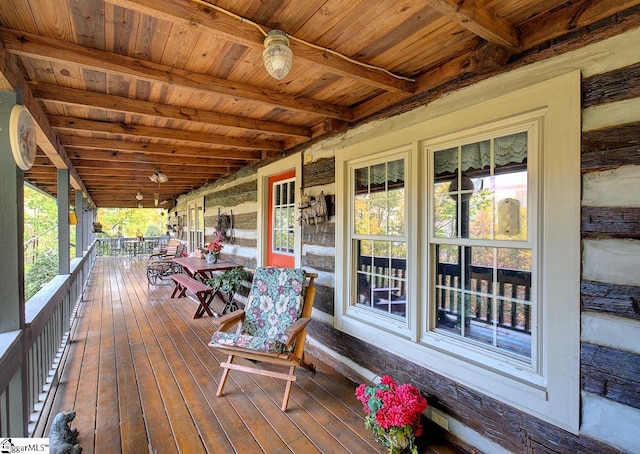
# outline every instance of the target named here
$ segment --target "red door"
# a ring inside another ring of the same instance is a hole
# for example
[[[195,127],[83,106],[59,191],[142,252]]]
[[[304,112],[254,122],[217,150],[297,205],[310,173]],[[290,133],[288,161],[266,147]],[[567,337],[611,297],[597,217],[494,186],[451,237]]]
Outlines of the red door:
[[[296,216],[295,195],[295,168],[288,171],[269,177],[269,193],[267,227],[267,266],[295,267],[295,229]]]

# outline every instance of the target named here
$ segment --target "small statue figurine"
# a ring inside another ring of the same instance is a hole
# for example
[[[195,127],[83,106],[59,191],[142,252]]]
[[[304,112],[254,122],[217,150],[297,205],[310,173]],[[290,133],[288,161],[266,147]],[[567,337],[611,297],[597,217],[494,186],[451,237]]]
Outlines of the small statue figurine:
[[[49,436],[50,442],[49,450],[50,454],[78,454],[83,450],[77,442],[78,432],[76,428],[71,429],[69,423],[74,419],[76,414],[74,410],[69,412],[61,412],[56,415],[54,419],[51,427]]]

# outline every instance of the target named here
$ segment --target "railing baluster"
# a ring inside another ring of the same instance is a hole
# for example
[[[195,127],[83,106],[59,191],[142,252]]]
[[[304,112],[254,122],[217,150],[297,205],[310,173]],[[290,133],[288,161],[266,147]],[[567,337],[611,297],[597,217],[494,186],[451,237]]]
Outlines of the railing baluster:
[[[0,436],[24,437],[32,435],[32,425],[27,433],[23,433],[23,427],[36,419],[38,415],[23,414],[23,400],[27,400],[28,414],[38,407],[54,367],[58,366],[61,348],[68,338],[73,310],[81,296],[97,253],[101,245],[95,241],[86,255],[80,259],[74,259],[75,267],[69,276],[57,276],[39,292],[26,303],[26,323],[22,335],[23,342],[14,342],[11,346],[10,354],[3,355],[0,365],[2,372],[2,385],[0,391]],[[23,357],[23,349],[26,349],[24,373],[21,362],[15,358]]]

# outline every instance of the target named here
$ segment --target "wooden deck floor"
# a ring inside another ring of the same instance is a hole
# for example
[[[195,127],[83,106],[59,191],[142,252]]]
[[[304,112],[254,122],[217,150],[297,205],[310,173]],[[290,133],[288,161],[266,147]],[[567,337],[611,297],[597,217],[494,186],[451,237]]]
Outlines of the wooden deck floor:
[[[219,366],[221,355],[206,346],[214,330],[209,317],[192,319],[197,304],[188,298],[170,299],[171,286],[147,286],[144,258],[105,257],[98,258],[70,337],[71,344],[63,363],[58,390],[45,408],[51,418],[61,410],[74,410],[78,413],[71,426],[79,430],[79,441],[84,453],[241,453],[386,452],[364,428],[361,406],[354,396],[355,384],[320,362],[314,361],[318,368],[315,374],[299,367],[287,413],[279,410],[283,390],[282,381],[232,371],[224,396],[217,398],[215,392],[221,372]],[[34,436],[49,436],[49,422],[39,422]]]

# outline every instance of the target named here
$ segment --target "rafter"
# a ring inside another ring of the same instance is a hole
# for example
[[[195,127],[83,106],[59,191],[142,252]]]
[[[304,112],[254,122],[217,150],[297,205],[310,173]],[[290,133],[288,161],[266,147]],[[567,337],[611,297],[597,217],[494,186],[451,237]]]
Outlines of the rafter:
[[[200,147],[192,147],[168,145],[118,140],[112,139],[96,139],[87,137],[71,136],[61,136],[61,140],[65,147],[69,149],[69,154],[72,155],[72,149],[77,148],[99,150],[107,150],[111,152],[136,153],[164,157],[175,156],[180,158],[191,157],[203,159],[215,159],[219,162],[224,159],[226,159],[233,163],[234,160],[247,161],[256,161],[264,158],[263,153],[258,151],[236,150],[230,150],[226,149],[220,150],[205,149]]]
[[[309,138],[312,134],[310,128],[300,126],[222,114],[215,112],[192,109],[147,101],[138,100],[119,96],[84,91],[70,88],[44,84],[30,84],[31,90],[38,99],[66,104],[103,109],[107,111],[149,116],[155,118],[173,119],[188,122],[194,122],[245,130],[257,131],[282,135]]]
[[[507,49],[512,53],[521,53],[520,40],[518,31],[515,27],[496,15],[474,0],[425,0],[429,5],[461,26],[489,42],[503,47]]]
[[[281,151],[285,148],[281,142],[253,139],[236,138],[223,136],[202,132],[197,132],[178,129],[164,128],[118,123],[103,122],[81,119],[72,117],[52,116],[50,122],[53,128],[62,131],[92,131],[127,137],[142,137],[152,139],[161,139],[174,140],[194,144],[213,145],[246,149]]]
[[[211,157],[203,157],[202,155],[198,157],[178,155],[149,154],[136,152],[120,152],[101,150],[78,149],[70,151],[70,156],[72,160],[79,159],[84,160],[101,161],[104,168],[113,166],[112,161],[117,163],[128,162],[137,162],[141,163],[169,165],[200,166],[206,166],[214,171],[223,170],[227,170],[229,166],[235,166],[240,167],[246,163],[246,160],[241,160],[223,159]]]
[[[123,162],[111,161],[108,168],[114,171],[118,171],[122,175],[124,171],[132,174],[140,171],[146,177],[152,174],[158,167],[157,163],[135,162]],[[163,169],[166,170],[166,175],[171,179],[170,172],[177,169],[186,172],[192,172],[212,174],[218,172],[212,172],[210,167],[206,165],[186,165],[179,163],[174,163],[168,162],[163,164]],[[74,159],[74,165],[79,169],[84,170],[88,168],[97,169],[102,169],[101,175],[105,173],[105,165],[99,161],[79,159]],[[228,165],[225,169],[239,170],[241,166]]]
[[[577,0],[570,3],[552,15],[541,15],[532,19],[521,25],[522,45],[524,50],[530,49],[543,43],[556,38],[572,30],[611,16],[640,4],[640,0],[618,0],[614,2],[608,1]]]

